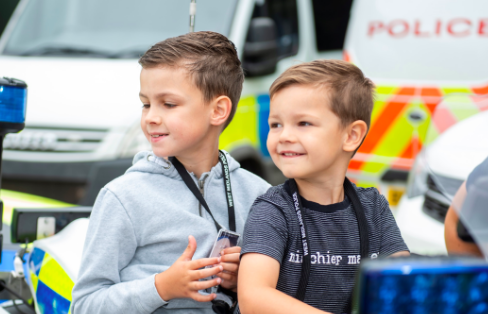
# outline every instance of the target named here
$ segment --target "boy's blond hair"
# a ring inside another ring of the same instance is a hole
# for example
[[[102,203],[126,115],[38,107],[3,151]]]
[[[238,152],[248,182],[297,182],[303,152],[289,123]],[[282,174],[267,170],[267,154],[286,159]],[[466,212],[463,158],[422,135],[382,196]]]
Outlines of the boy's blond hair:
[[[343,127],[357,120],[363,120],[369,129],[374,100],[374,85],[370,79],[366,78],[361,70],[353,64],[340,60],[316,60],[311,62],[303,63],[290,67],[274,81],[270,88],[270,98],[273,98],[276,93],[285,88],[294,85],[304,85],[321,87],[326,89],[331,111],[335,113],[339,118]]]
[[[209,102],[216,97],[224,95],[229,97],[232,103],[232,107],[231,112],[224,126],[224,129],[230,123],[236,111],[238,102],[241,95],[244,75],[240,60],[238,58],[235,46],[227,37],[216,32],[204,31],[190,33],[176,37],[169,38],[154,45],[138,60],[143,68],[152,68],[162,66],[179,66],[187,68],[195,85],[203,94],[205,102]]]

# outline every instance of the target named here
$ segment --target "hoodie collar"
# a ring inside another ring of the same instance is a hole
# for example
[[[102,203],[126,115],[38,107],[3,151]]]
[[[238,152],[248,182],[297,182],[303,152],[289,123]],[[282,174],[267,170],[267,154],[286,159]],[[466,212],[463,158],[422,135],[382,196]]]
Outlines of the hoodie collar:
[[[159,157],[155,155],[150,151],[144,151],[137,153],[134,157],[133,162],[133,166],[128,169],[127,172],[145,172],[149,173],[162,174],[169,177],[174,178],[179,178],[181,181],[181,178],[178,173],[174,166],[167,160],[163,158]],[[227,151],[223,151],[227,159],[229,166],[229,171],[232,172],[240,167],[240,165]],[[221,179],[223,177],[222,166],[219,161],[216,165],[211,168],[210,172],[205,172],[209,174],[212,173],[217,179]]]

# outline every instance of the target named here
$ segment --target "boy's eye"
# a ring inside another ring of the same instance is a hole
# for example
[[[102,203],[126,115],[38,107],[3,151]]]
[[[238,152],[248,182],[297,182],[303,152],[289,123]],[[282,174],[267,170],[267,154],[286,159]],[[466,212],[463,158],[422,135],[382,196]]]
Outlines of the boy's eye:
[[[310,126],[311,124],[311,123],[304,121],[298,123],[300,124],[298,125],[303,126]]]
[[[168,108],[172,108],[176,107],[176,105],[168,103],[165,103],[164,106]]]
[[[281,124],[279,123],[271,123],[270,126],[270,128],[276,128],[281,127]]]
[[[144,109],[148,109],[150,106],[150,104],[143,104],[142,107]]]

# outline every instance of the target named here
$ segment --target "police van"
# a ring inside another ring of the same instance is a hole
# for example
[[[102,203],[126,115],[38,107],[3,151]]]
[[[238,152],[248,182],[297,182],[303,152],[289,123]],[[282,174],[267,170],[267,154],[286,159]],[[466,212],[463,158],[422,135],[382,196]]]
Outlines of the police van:
[[[265,176],[270,162],[266,148],[269,105],[268,87],[279,74],[293,63],[321,58],[342,58],[357,65],[375,82],[377,94],[369,134],[350,164],[348,175],[359,186],[377,186],[392,205],[396,205],[405,191],[405,183],[415,157],[426,142],[432,141],[446,129],[445,119],[452,125],[465,116],[449,109],[443,118],[433,122],[432,114],[447,95],[464,94],[466,112],[475,113],[481,111],[471,96],[488,93],[488,65],[484,60],[488,48],[486,4],[480,0],[457,1],[453,0],[408,1],[390,0],[325,1],[316,0],[199,0],[195,30],[213,30],[227,35],[236,45],[246,73],[243,92],[235,118],[222,135],[221,147],[235,156],[244,167]],[[143,0],[136,3],[126,0],[50,0],[21,0],[0,42],[0,67],[3,75],[22,77],[31,85],[26,130],[5,140],[5,187],[37,192],[42,185],[44,194],[58,199],[61,194],[70,196],[69,203],[91,204],[101,186],[128,167],[134,152],[149,147],[139,128],[138,76],[140,68],[135,59],[153,43],[188,31],[188,1]],[[32,270],[28,275],[32,292],[38,304],[60,304],[68,310],[88,220],[77,220],[53,237],[37,241],[28,262]],[[61,225],[59,212],[52,211],[56,233]],[[52,280],[51,273],[56,273],[56,280]]]

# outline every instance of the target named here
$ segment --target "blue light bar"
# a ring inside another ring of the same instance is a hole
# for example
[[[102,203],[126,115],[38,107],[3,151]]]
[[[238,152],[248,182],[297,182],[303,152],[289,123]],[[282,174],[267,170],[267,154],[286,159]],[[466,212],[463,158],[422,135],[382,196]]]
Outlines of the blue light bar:
[[[476,259],[443,257],[445,258],[428,258],[392,259],[371,261],[367,261],[361,267],[355,298],[356,311],[362,314],[413,313],[488,313],[488,264],[482,260]]]
[[[24,127],[26,113],[27,95],[27,85],[22,81],[8,78],[0,78],[0,133],[6,133],[17,132],[23,129]]]

